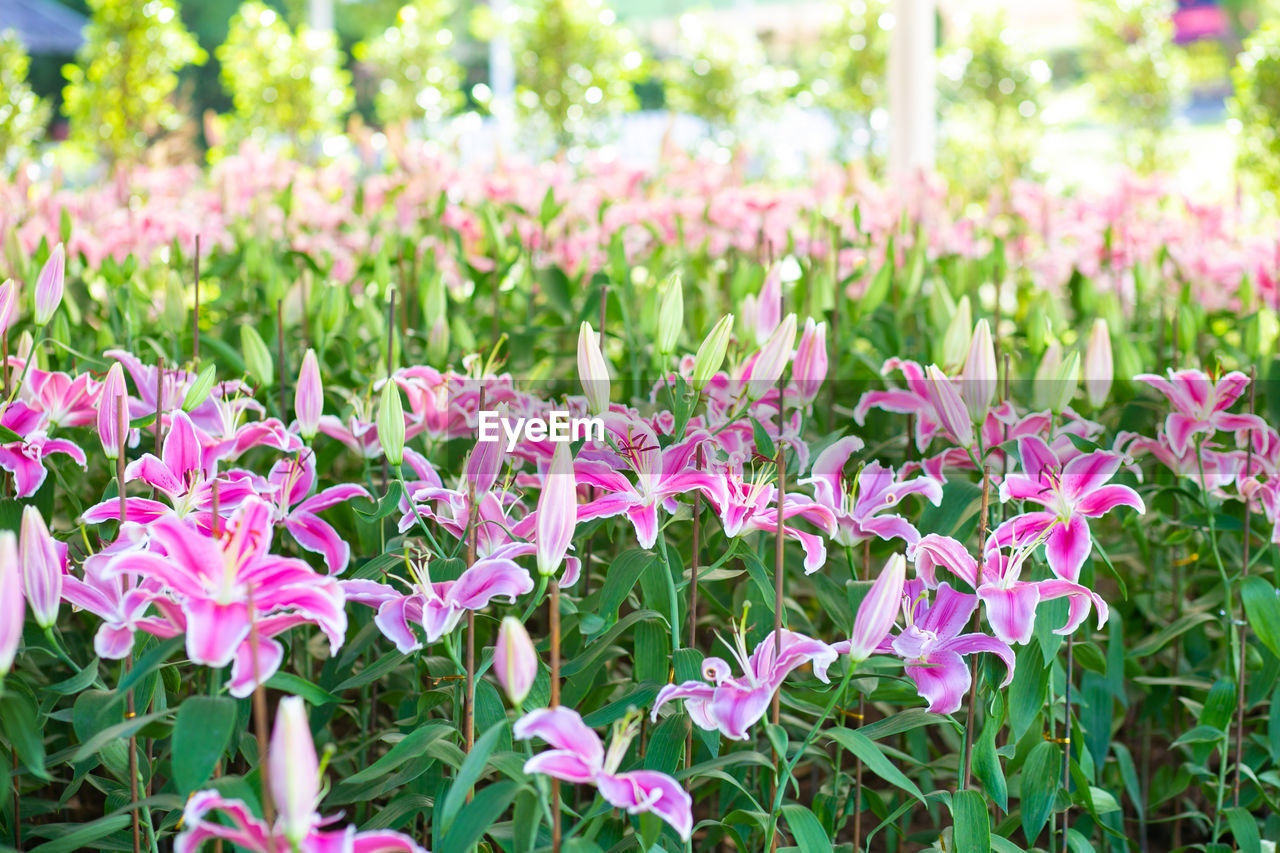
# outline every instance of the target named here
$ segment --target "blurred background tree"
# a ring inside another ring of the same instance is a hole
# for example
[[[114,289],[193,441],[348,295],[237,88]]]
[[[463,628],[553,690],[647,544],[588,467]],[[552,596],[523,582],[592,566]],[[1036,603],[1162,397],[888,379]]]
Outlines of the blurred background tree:
[[[647,77],[647,61],[635,36],[626,28],[617,24],[614,12],[599,0],[528,0],[513,7],[512,21],[497,21],[490,15],[480,15],[476,21],[477,36],[486,41],[504,26],[511,41],[517,83],[516,100],[519,112],[534,132],[554,139],[561,148],[588,140],[597,133],[606,119],[636,108],[635,84]]]
[[[1238,123],[1238,166],[1246,182],[1266,196],[1272,206],[1280,193],[1280,22],[1269,22],[1244,42],[1244,48],[1232,73],[1235,94],[1229,103],[1231,115]]]
[[[1186,71],[1183,54],[1173,43],[1173,3],[1168,0],[1086,0],[1084,6],[1089,34],[1086,65],[1098,107],[1104,116],[1123,129],[1119,136],[1123,161],[1139,171],[1148,174],[1168,162],[1168,132],[1186,85]]]
[[[948,130],[939,155],[943,170],[954,177],[966,197],[984,198],[993,184],[1006,192],[1014,179],[1030,175],[1034,153],[1043,129],[1041,117],[1043,93],[1052,73],[1046,61],[1025,54],[1015,47],[1003,13],[974,16],[962,45],[940,59],[940,91]]]
[[[453,57],[454,32],[450,24],[457,10],[453,0],[417,0],[399,9],[395,24],[374,37],[355,45],[354,58],[367,65],[378,81],[375,103],[377,117],[383,124],[392,125],[425,118],[428,122],[437,122],[457,110],[465,102],[463,69]]]
[[[845,0],[828,5],[829,22],[822,29],[816,51],[804,55],[809,58],[800,69],[815,103],[827,111],[845,142],[844,157],[865,152],[870,156],[874,149],[877,133],[887,128],[887,80],[890,33],[887,3],[882,0]]]
[[[34,143],[43,137],[50,118],[50,107],[31,88],[27,80],[30,59],[24,47],[11,30],[0,31],[0,171],[6,171],[30,154]]]
[[[224,84],[232,99],[235,111],[219,129],[219,148],[233,148],[248,138],[265,145],[273,140],[284,140],[301,153],[315,153],[326,137],[341,133],[343,120],[353,105],[350,71],[346,70],[334,33],[314,30],[302,23],[295,33],[278,13],[257,0],[245,3],[233,18],[226,42],[217,49]]]
[[[709,26],[705,17],[686,12],[678,21],[678,37],[672,48],[672,54],[662,65],[661,74],[667,106],[676,111],[698,117],[706,121],[714,133],[730,132],[743,121],[754,117],[760,110],[778,106],[785,98],[786,93],[777,70],[770,65],[762,44],[755,34],[744,30],[730,31]]]
[[[178,127],[188,116],[176,107],[172,97],[179,82],[177,71],[188,65],[204,63],[206,55],[180,20],[173,0],[88,0],[91,17],[76,64],[65,66],[64,112],[71,121],[71,142],[87,151],[96,153],[113,163],[138,161],[159,136]]]

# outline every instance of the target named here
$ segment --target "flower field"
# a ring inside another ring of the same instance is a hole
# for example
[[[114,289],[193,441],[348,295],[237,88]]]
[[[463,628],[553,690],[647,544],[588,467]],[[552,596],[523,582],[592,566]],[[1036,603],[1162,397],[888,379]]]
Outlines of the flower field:
[[[961,204],[932,180],[889,188],[832,165],[791,183],[751,178],[746,164],[675,157],[654,173],[602,161],[468,166],[427,144],[312,166],[246,147],[213,166],[124,170],[89,188],[21,177],[0,186],[0,379],[0,848],[27,851],[721,851],[1263,851],[1280,833],[1280,390],[1276,389],[1280,251],[1275,222],[1174,194],[1158,181],[1129,179],[1100,197],[1018,182],[983,205]]]

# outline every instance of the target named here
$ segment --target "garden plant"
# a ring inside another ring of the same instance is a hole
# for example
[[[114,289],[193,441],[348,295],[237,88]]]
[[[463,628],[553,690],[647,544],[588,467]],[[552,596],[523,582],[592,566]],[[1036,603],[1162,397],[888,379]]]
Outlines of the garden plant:
[[[84,188],[22,174],[0,187],[0,470],[0,848],[28,851],[753,851],[1259,851],[1280,835],[1280,600],[1280,391],[1276,391],[1278,225],[1173,194],[1157,180],[1124,179],[1107,193],[1067,195],[1014,179],[997,205],[959,205],[933,180],[886,188],[820,163],[803,183],[747,179],[737,163],[673,157],[653,172],[602,160],[464,166],[432,144],[407,141],[329,161],[266,152],[248,142],[210,167],[134,168]]]

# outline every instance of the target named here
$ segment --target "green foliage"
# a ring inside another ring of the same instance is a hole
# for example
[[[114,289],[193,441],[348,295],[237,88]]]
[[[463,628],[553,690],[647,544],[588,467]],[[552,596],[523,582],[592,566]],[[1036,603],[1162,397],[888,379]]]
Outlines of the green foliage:
[[[30,60],[22,44],[11,30],[0,31],[0,169],[29,154],[32,144],[42,136],[49,119],[49,106],[32,91],[27,79]]]
[[[1051,73],[1046,61],[1026,55],[1014,45],[1002,13],[976,17],[964,44],[941,59],[942,91],[951,134],[944,144],[941,156],[944,171],[960,184],[959,189],[969,196],[982,196],[992,182],[1007,188],[1012,180],[1028,175],[1042,128],[1040,120],[1042,95]]]
[[[1107,119],[1126,128],[1122,136],[1122,158],[1132,167],[1147,173],[1159,168],[1167,158],[1167,133],[1175,105],[1185,86],[1185,63],[1182,51],[1172,43],[1172,19],[1173,3],[1168,0],[1088,0],[1085,6],[1089,37],[1086,65],[1099,109]]]
[[[273,137],[283,137],[299,148],[309,149],[341,130],[341,122],[353,104],[350,73],[342,67],[342,58],[335,35],[300,26],[295,34],[277,12],[256,0],[244,4],[233,19],[226,42],[217,49],[224,84],[232,97],[235,111],[226,128],[226,143],[234,146],[247,139],[262,143]]]
[[[597,136],[603,120],[636,107],[635,84],[646,77],[646,58],[631,31],[616,24],[616,15],[599,0],[535,0],[526,4],[513,5],[510,21],[478,20],[477,27],[479,36],[492,35],[499,26],[509,31],[517,80],[516,102],[521,115],[533,125],[532,129],[554,138],[562,146]]]
[[[883,0],[848,0],[832,7],[838,16],[822,30],[815,59],[801,69],[814,103],[828,110],[844,134],[848,135],[860,128],[870,129],[871,113],[887,106],[887,81],[889,32],[880,24],[888,6]]]
[[[370,66],[379,79],[376,100],[377,116],[383,123],[392,124],[425,117],[428,121],[438,121],[456,110],[462,103],[463,71],[450,54],[455,38],[449,22],[455,11],[453,0],[415,0],[400,9],[395,24],[375,37],[356,45],[354,53],[357,60]]]
[[[161,133],[175,129],[184,117],[171,98],[179,83],[177,72],[190,64],[202,64],[207,56],[184,26],[173,0],[88,0],[92,18],[85,32],[85,42],[78,55],[78,63],[65,66],[64,112],[71,122],[71,141],[112,161],[135,161]]]
[[[1240,125],[1238,156],[1239,166],[1272,201],[1280,190],[1280,23],[1268,23],[1247,40],[1232,72],[1235,94],[1230,103],[1231,115]]]
[[[674,110],[702,118],[717,130],[729,130],[741,122],[754,105],[776,103],[781,92],[777,71],[770,67],[762,45],[753,33],[717,29],[701,16],[686,13],[679,18],[679,34],[673,56],[663,64],[662,73],[667,104]]]

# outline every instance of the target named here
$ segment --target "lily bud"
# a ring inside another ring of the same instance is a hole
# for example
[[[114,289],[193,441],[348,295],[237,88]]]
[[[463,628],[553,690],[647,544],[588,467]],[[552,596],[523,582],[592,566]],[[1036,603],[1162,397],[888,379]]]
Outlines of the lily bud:
[[[890,559],[860,605],[855,618],[853,632],[849,642],[849,655],[855,663],[869,658],[888,634],[894,623],[900,609],[906,571],[906,562],[903,554],[895,554]]]
[[[504,455],[504,446],[502,440],[479,440],[468,455],[464,468],[464,478],[477,496],[485,494],[493,488],[501,468]],[[508,405],[504,403],[499,406],[498,413],[500,421],[508,416]]]
[[[701,344],[695,356],[692,374],[692,385],[696,391],[701,392],[720,369],[726,356],[728,344],[735,318],[732,313],[721,318]]]
[[[1114,366],[1109,328],[1106,319],[1099,318],[1094,321],[1084,360],[1084,372],[1086,392],[1091,406],[1096,409],[1101,407],[1108,397],[1114,376]]]
[[[793,376],[801,398],[807,404],[811,403],[816,397],[827,374],[828,362],[826,347],[826,322],[816,324],[812,318],[808,318],[796,352],[793,364]]]
[[[961,395],[955,390],[950,379],[935,365],[931,365],[925,370],[931,399],[941,424],[955,444],[960,447],[970,447],[974,440],[973,423]]]
[[[17,287],[13,279],[7,279],[0,287],[0,334],[6,331],[11,325],[16,308],[17,296]]]
[[[782,303],[782,268],[780,263],[775,263],[768,271],[755,304],[755,329],[756,339],[759,344],[768,339],[776,329],[781,319]]]
[[[748,383],[748,398],[753,400],[760,399],[780,378],[792,356],[792,350],[795,340],[797,321],[796,315],[792,312],[781,322],[765,342],[757,354],[751,368]]]
[[[63,244],[59,243],[55,248],[39,274],[34,294],[34,321],[37,326],[44,326],[51,320],[63,298],[65,274],[65,252]]]
[[[1032,398],[1034,408],[1038,411],[1050,409],[1055,396],[1055,389],[1054,384],[1062,369],[1062,353],[1060,344],[1055,340],[1051,340],[1046,348],[1035,374]]]
[[[673,353],[683,326],[684,303],[682,283],[679,275],[673,275],[665,287],[659,300],[656,345],[658,353],[665,355]]]
[[[98,435],[102,444],[104,453],[107,459],[114,460],[118,458],[123,439],[119,432],[119,418],[121,407],[126,407],[126,430],[128,426],[127,403],[127,392],[122,364],[117,361],[110,368],[101,388],[96,415]]]
[[[522,623],[511,615],[502,620],[494,652],[493,667],[497,679],[513,705],[521,705],[532,687],[538,673],[538,658],[529,634]]]
[[[0,681],[10,671],[18,648],[21,642],[25,611],[22,580],[20,575],[19,560],[16,538],[11,530],[0,531]]]
[[[406,427],[399,387],[394,380],[389,378],[383,388],[376,420],[376,429],[378,438],[389,464],[399,467],[402,463],[406,434]]]
[[[570,544],[577,520],[577,487],[569,444],[564,442],[558,442],[537,503],[536,528],[536,549],[537,567],[540,574],[546,576],[553,575],[561,565]]]
[[[272,733],[268,758],[269,780],[272,798],[278,810],[280,823],[285,839],[292,845],[299,845],[312,830],[318,818],[315,813],[320,791],[319,764],[303,700],[295,695],[281,699]]]
[[[249,325],[241,325],[240,332],[242,354],[246,368],[251,376],[264,386],[272,386],[274,379],[274,369],[273,360],[268,348],[256,329]]]
[[[998,377],[994,346],[986,318],[978,321],[973,333],[968,355],[961,376],[961,392],[963,400],[973,422],[979,424],[983,423],[994,399]]]
[[[428,333],[427,343],[428,358],[432,363],[443,364],[448,356],[450,341],[450,328],[444,317],[442,316],[437,318]]]
[[[941,363],[944,369],[955,369],[961,366],[970,348],[973,325],[971,308],[969,299],[967,295],[961,298],[947,327],[942,346],[942,356]]]
[[[588,322],[583,322],[580,327],[577,354],[579,376],[590,411],[598,416],[609,409],[610,379],[607,364],[601,350],[599,337]]]
[[[1050,409],[1057,414],[1061,414],[1068,407],[1078,388],[1080,367],[1080,356],[1078,351],[1073,351],[1064,363],[1057,376],[1053,381],[1051,389]]]
[[[308,442],[317,434],[319,421],[323,411],[323,384],[316,354],[313,349],[308,349],[302,360],[295,389],[295,414],[301,436]]]
[[[26,596],[37,624],[43,629],[55,625],[61,600],[63,581],[63,565],[65,561],[65,548],[52,537],[40,512],[36,507],[29,505],[23,509],[19,547],[19,558],[22,570]]]

